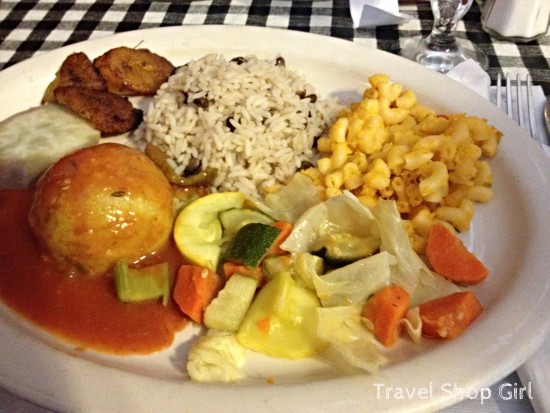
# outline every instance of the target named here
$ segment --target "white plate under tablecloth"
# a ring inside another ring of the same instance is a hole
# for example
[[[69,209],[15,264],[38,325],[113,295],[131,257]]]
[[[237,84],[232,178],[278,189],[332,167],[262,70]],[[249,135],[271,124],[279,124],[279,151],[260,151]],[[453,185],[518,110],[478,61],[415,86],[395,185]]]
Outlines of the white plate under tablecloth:
[[[256,355],[250,357],[247,364],[250,380],[239,385],[212,385],[189,382],[184,372],[185,351],[196,330],[188,328],[179,334],[171,349],[150,356],[136,357],[110,357],[88,351],[72,352],[70,347],[29,326],[6,308],[0,305],[0,385],[43,406],[62,411],[109,412],[125,411],[140,412],[162,411],[195,412],[285,412],[289,410],[305,412],[422,411],[438,409],[458,401],[458,394],[471,395],[471,391],[494,383],[519,367],[540,345],[549,326],[550,288],[546,251],[550,242],[550,209],[546,207],[550,196],[550,162],[520,128],[485,99],[458,83],[396,56],[333,38],[290,31],[250,27],[210,26],[186,26],[129,32],[66,47],[34,58],[0,72],[2,91],[0,119],[39,103],[42,92],[66,56],[72,51],[84,51],[92,58],[115,46],[146,47],[167,57],[177,65],[211,52],[224,53],[228,58],[251,53],[268,58],[283,55],[288,67],[303,73],[321,94],[358,99],[370,74],[382,72],[416,92],[421,102],[443,112],[464,112],[486,118],[504,133],[498,156],[492,160],[496,197],[491,203],[477,207],[471,231],[463,236],[464,241],[492,271],[489,280],[474,289],[485,309],[480,318],[458,339],[443,343],[424,341],[419,345],[404,341],[395,348],[395,363],[385,368],[377,376],[363,375],[345,376],[316,360],[285,362]],[[384,389],[390,387],[410,392],[397,398],[394,392],[387,397]],[[274,384],[267,384],[266,377],[274,379]]]

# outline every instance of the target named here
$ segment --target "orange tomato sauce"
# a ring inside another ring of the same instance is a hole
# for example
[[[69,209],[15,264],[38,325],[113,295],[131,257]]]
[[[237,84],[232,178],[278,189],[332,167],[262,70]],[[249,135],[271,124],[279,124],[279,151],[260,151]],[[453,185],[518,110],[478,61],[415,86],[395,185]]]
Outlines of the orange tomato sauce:
[[[40,327],[80,348],[121,355],[146,354],[171,346],[175,333],[187,325],[187,320],[172,300],[165,308],[160,301],[131,304],[120,302],[116,295],[113,277],[109,275],[94,277],[72,275],[43,252],[32,234],[27,219],[32,197],[32,190],[0,189],[0,299],[19,314]],[[149,263],[168,261],[174,277],[183,259],[172,244],[150,258]]]

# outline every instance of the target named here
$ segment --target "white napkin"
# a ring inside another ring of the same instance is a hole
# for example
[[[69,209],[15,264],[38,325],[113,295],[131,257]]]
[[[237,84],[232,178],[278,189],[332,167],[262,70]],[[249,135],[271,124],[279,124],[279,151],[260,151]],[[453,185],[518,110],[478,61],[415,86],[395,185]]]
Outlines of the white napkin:
[[[524,386],[530,382],[535,398],[531,401],[537,413],[550,413],[550,393],[548,393],[548,387],[550,384],[550,338],[548,338],[538,351],[522,366],[517,370]],[[458,81],[467,86],[494,102],[496,95],[496,87],[490,87],[490,79],[487,73],[474,61],[470,60],[462,63],[447,73],[448,76]],[[542,142],[550,142],[549,137],[544,125],[543,110],[546,99],[541,86],[534,85],[533,90],[533,99],[535,106],[538,129]],[[544,152],[550,157],[550,146],[543,145]],[[518,98],[513,94],[513,100]]]
[[[353,22],[354,28],[366,28],[387,25],[401,24],[411,18],[407,15],[399,12],[398,0],[350,0],[350,10]]]
[[[471,59],[469,59],[464,62],[459,64],[448,72],[446,76],[450,77],[475,91],[489,100],[490,77],[481,67],[477,62]]]

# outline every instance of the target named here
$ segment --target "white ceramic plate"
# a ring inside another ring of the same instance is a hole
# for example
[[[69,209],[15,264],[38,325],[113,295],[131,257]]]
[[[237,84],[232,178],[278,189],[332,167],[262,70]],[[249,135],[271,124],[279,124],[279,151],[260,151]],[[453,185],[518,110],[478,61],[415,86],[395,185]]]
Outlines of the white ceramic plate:
[[[491,384],[512,372],[526,360],[542,342],[549,325],[550,301],[549,271],[545,252],[550,244],[550,210],[547,203],[550,198],[550,163],[525,133],[491,104],[475,93],[444,76],[392,55],[337,39],[289,31],[249,27],[191,26],[155,29],[124,33],[62,48],[36,57],[0,72],[1,91],[0,118],[39,104],[43,91],[64,59],[70,52],[83,51],[93,58],[115,46],[146,47],[166,57],[178,65],[211,52],[223,53],[229,58],[249,53],[268,58],[284,55],[288,67],[303,73],[322,95],[336,95],[346,99],[358,99],[372,73],[385,73],[416,92],[421,102],[444,112],[464,112],[486,118],[504,133],[498,155],[492,162],[496,197],[490,204],[477,207],[471,231],[462,238],[491,270],[490,278],[475,290],[486,310],[464,335],[453,341],[438,343],[426,341],[419,345],[403,342],[395,350],[396,362],[375,376],[361,375],[347,376],[315,360],[286,362],[253,355],[246,364],[251,380],[239,385],[208,385],[191,382],[185,378],[184,367],[187,342],[198,332],[190,327],[180,333],[170,350],[146,357],[113,357],[87,352],[77,352],[24,322],[0,305],[0,384],[13,392],[51,409],[62,411],[111,412],[121,411],[236,412],[351,412],[408,411],[434,410],[457,402],[460,395]],[[395,392],[385,393],[390,388],[401,390],[401,397]],[[274,378],[274,384],[267,384],[267,377]]]

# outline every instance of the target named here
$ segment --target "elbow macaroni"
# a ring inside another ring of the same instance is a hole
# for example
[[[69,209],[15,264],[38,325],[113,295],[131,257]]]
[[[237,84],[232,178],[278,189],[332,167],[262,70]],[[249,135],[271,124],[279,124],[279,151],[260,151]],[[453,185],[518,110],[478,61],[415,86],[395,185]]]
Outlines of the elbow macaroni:
[[[395,200],[399,211],[411,229],[410,234],[411,243],[418,252],[423,252],[429,230],[435,222],[443,222],[459,231],[468,231],[472,217],[474,202],[489,202],[493,197],[491,169],[488,162],[482,158],[495,156],[502,134],[483,119],[463,114],[437,115],[433,109],[419,104],[413,90],[404,90],[403,85],[391,82],[387,75],[377,74],[369,78],[370,87],[363,92],[363,101],[352,104],[342,112],[326,136],[318,140],[317,147],[321,156],[316,166],[302,172],[312,177],[315,183],[323,187],[327,197],[338,195],[345,189],[351,191],[362,201],[373,206],[379,198]]]
[[[428,202],[439,203],[443,201],[444,197],[448,194],[449,184],[449,176],[448,171],[444,163],[440,161],[436,161],[425,164],[419,170],[421,177],[422,177],[418,185],[421,196]]]

